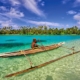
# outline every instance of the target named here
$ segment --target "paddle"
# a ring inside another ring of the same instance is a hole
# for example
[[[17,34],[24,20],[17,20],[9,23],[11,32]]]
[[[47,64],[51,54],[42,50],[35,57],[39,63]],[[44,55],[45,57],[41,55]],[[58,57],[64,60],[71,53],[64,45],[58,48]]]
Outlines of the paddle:
[[[44,47],[41,49],[46,50],[46,48],[45,47],[40,40],[37,41],[40,42],[42,47]],[[46,51],[49,56],[51,56],[47,51]]]

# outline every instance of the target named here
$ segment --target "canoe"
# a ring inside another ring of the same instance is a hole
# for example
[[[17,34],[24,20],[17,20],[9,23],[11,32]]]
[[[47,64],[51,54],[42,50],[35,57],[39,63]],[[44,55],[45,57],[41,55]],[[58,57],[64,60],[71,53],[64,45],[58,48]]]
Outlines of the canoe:
[[[24,55],[33,54],[46,51],[51,50],[58,48],[64,44],[66,42],[62,42],[48,46],[43,46],[36,49],[30,49],[21,51],[13,52],[8,53],[0,54],[0,57],[7,57],[20,56],[26,54]]]

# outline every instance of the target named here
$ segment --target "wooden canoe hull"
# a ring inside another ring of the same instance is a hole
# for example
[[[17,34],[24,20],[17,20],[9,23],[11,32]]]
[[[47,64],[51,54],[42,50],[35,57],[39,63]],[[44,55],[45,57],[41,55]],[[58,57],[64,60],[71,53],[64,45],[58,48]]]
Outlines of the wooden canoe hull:
[[[26,54],[24,55],[30,54],[34,54],[40,52],[47,51],[48,50],[52,50],[57,48],[63,45],[65,43],[63,42],[60,43],[48,46],[42,47],[35,49],[30,49],[22,51],[13,52],[9,53],[0,54],[0,57],[7,57],[16,56],[20,56]]]

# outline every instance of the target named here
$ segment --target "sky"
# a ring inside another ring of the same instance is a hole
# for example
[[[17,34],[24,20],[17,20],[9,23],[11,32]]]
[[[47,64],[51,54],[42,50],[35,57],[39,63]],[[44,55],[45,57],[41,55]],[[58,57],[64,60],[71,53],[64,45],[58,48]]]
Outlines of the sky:
[[[19,28],[21,26],[31,26],[33,27],[42,25],[44,26],[48,26],[52,28],[69,28],[74,26],[78,26],[80,29],[80,0],[0,0],[0,26],[1,28],[5,26],[14,26],[12,27],[16,29]]]

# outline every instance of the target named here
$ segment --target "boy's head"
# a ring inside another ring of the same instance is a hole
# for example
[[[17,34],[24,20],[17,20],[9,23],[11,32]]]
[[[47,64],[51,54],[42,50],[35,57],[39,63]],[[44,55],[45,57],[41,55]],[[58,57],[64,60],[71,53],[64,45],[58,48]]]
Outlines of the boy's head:
[[[32,41],[36,43],[38,41],[36,39],[32,39],[34,40]]]

